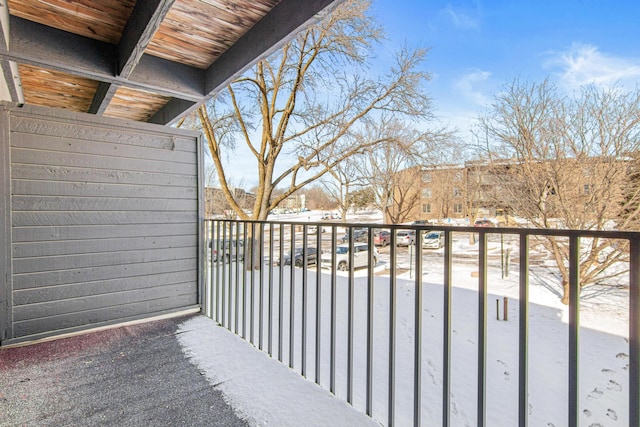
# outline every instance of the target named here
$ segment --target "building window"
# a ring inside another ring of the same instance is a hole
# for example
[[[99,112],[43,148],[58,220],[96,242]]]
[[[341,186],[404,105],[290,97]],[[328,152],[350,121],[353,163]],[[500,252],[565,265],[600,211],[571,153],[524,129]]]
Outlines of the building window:
[[[454,204],[454,213],[458,214],[462,214],[463,212],[463,205],[461,204]]]
[[[590,184],[584,184],[583,189],[583,193],[586,194],[590,194],[591,190],[590,192],[590,186],[591,188]]]
[[[422,175],[422,181],[425,182],[431,182],[432,179],[431,174],[432,173],[424,172]]]
[[[422,190],[422,198],[431,198],[432,196],[432,192],[430,188],[427,188]]]
[[[461,196],[461,192],[460,188],[456,187],[454,187],[453,190],[453,196],[455,197],[459,197]]]
[[[422,212],[425,213],[431,213],[431,204],[427,203],[426,204],[422,204]]]

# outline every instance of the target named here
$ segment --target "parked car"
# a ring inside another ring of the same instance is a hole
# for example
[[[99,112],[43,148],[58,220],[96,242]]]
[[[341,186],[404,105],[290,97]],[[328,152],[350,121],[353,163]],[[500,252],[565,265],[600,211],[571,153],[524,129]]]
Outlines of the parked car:
[[[425,220],[416,220],[412,222],[412,225],[426,225],[429,223]]]
[[[353,232],[354,240],[354,242],[362,242],[366,243],[368,240],[368,231],[367,229],[363,229],[355,228]],[[342,238],[342,243],[348,243],[349,239],[349,232],[347,232]]]
[[[294,265],[297,267],[303,267],[305,255],[304,248],[300,247],[301,248],[295,248],[294,253]],[[307,261],[307,265],[317,265],[317,247],[307,247],[306,256]],[[288,253],[283,256],[282,265],[291,265],[292,258],[290,250]],[[280,261],[276,261],[274,265],[280,265]]]
[[[318,226],[316,225],[311,225],[307,226],[307,232],[310,234],[316,234],[318,229]],[[321,227],[320,233],[325,233],[326,231],[325,227]]]
[[[358,243],[353,246],[354,253],[353,256],[354,264],[354,268],[364,267],[368,266],[369,258],[369,248],[367,243]],[[349,270],[349,245],[345,244],[341,244],[336,247],[336,270],[345,271]],[[325,253],[321,255],[321,267],[332,269],[332,253]],[[379,254],[376,248],[373,246],[373,265],[377,264]]]
[[[474,222],[474,227],[493,227],[495,226],[493,222],[487,219],[479,219]]]
[[[232,260],[243,260],[244,256],[244,240],[234,240],[216,241],[210,241],[209,245],[211,252],[211,258],[214,263],[219,259],[226,263]]]
[[[415,238],[416,234],[415,230],[397,230],[396,246],[409,246],[415,244]]]
[[[337,212],[332,212],[334,213],[328,212],[324,212],[322,216],[322,220],[328,220],[341,219],[341,215]]]
[[[422,244],[422,248],[438,249],[444,246],[444,231],[431,231],[424,234]]]
[[[391,234],[389,231],[383,230],[374,230],[374,235],[373,242],[374,240],[374,245],[379,246],[386,247],[390,242],[391,238]]]

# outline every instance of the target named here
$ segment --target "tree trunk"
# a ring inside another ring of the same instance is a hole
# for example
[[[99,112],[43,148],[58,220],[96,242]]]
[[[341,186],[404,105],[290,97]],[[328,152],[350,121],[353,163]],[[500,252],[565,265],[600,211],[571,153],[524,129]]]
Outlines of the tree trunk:
[[[569,282],[565,279],[563,279],[562,282],[563,293],[561,301],[563,305],[568,305],[570,301],[570,291]]]
[[[248,248],[247,246],[244,256],[246,257],[245,262],[246,270],[260,270],[262,265],[260,257],[260,238],[262,231],[261,224],[251,224],[248,228],[248,234],[246,239]]]

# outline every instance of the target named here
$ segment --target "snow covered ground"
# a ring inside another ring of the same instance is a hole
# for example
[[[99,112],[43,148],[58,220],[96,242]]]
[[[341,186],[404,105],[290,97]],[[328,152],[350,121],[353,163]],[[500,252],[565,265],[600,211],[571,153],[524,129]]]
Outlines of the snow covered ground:
[[[307,380],[300,378],[302,346],[302,269],[295,269],[294,335],[290,337],[288,331],[290,269],[283,269],[283,361],[288,365],[289,343],[293,338],[295,353],[293,370],[278,363],[278,288],[280,269],[265,270],[265,284],[269,273],[273,274],[274,302],[272,323],[274,359],[203,317],[186,323],[183,330],[198,332],[181,334],[184,348],[212,382],[216,383],[238,410],[257,425],[366,425],[370,419],[356,417],[349,406],[337,404],[314,382],[316,270],[307,270]],[[580,377],[579,381],[580,425],[591,427],[628,426],[628,289],[599,287],[583,291],[580,310]],[[556,273],[543,263],[530,268],[529,347],[529,426],[561,427],[567,424],[568,392],[568,308],[561,304]],[[494,260],[488,270],[487,426],[517,426],[518,366],[518,266],[512,265],[507,278]],[[455,426],[476,426],[476,399],[478,320],[477,267],[469,261],[453,263],[451,373],[451,423]],[[422,274],[422,426],[440,425],[442,399],[443,285],[442,249],[426,256]],[[406,271],[397,278],[396,333],[396,376],[395,423],[400,426],[413,425],[413,385],[415,273]],[[373,419],[381,424],[387,421],[390,280],[384,266],[377,266],[374,287]],[[353,408],[365,412],[367,280],[365,269],[357,271],[354,281],[354,383]],[[348,281],[345,274],[338,272],[336,319],[336,396],[347,399],[347,379]],[[329,389],[330,359],[330,275],[324,270],[320,281],[321,331],[320,384]],[[457,239],[453,253],[473,255],[478,249],[464,239]],[[508,320],[502,319],[504,297],[509,299]],[[265,307],[263,318],[265,348],[268,321]],[[267,285],[262,288],[264,304],[268,301]],[[255,307],[257,311],[259,289],[256,284]],[[495,242],[490,245],[490,251],[498,250]],[[257,313],[253,325],[258,332]],[[517,261],[517,247],[511,257]],[[242,286],[237,301],[242,301]]]

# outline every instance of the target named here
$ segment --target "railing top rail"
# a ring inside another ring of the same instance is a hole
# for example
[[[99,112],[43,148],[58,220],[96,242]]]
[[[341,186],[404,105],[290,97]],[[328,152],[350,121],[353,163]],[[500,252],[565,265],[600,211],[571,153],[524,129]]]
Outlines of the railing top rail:
[[[391,230],[439,231],[446,231],[464,233],[508,234],[517,236],[524,235],[552,236],[563,237],[574,237],[572,236],[614,239],[636,240],[640,240],[640,231],[596,230],[586,230],[554,228],[531,228],[509,227],[483,227],[448,225],[427,225],[371,223],[333,222],[321,221],[317,222],[307,221],[268,221],[233,219],[210,219],[205,221],[234,223],[241,222],[263,224],[267,225],[274,224],[274,225],[283,224],[298,226],[312,226],[335,227],[353,228],[357,227],[370,228],[377,228]]]

